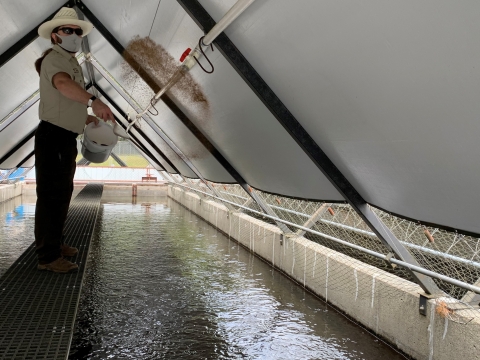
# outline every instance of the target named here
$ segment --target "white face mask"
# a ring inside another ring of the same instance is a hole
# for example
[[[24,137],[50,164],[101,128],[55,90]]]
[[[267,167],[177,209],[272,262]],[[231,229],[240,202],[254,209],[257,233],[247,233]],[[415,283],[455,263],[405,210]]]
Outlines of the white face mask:
[[[56,34],[62,41],[62,43],[57,44],[65,50],[74,53],[80,51],[83,38],[75,34],[64,36],[57,34]]]

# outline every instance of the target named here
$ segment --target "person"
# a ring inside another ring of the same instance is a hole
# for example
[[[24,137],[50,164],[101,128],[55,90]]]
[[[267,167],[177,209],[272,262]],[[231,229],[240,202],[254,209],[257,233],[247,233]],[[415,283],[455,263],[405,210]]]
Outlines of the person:
[[[76,137],[82,133],[86,124],[100,121],[94,116],[88,115],[87,107],[91,107],[94,114],[105,121],[115,121],[112,111],[107,105],[85,90],[83,72],[74,54],[81,50],[82,38],[94,28],[90,22],[79,20],[74,9],[63,7],[51,20],[44,23],[37,29],[40,37],[51,40],[53,47],[49,49],[34,63],[40,78],[40,93],[39,114],[40,122],[35,134],[35,157],[37,202],[36,203],[34,232],[38,262],[37,269],[63,273],[72,272],[78,270],[78,265],[64,258],[75,256],[79,250],[64,243],[63,231],[73,190],[73,180],[76,168],[77,144]]]

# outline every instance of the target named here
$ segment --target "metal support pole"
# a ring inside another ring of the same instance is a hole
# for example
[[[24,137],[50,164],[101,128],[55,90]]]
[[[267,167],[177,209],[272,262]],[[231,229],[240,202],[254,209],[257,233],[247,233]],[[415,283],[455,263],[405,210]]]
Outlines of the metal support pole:
[[[324,203],[318,208],[304,224],[302,227],[311,229],[310,228],[315,225],[315,224],[327,210],[331,205],[331,204]],[[296,233],[299,237],[303,236],[306,232],[305,230],[299,229]]]
[[[117,155],[112,151],[111,154],[110,154],[113,159],[122,167],[127,167],[127,164]]]
[[[32,150],[31,153],[30,153],[23,159],[18,163],[16,167],[17,169],[19,168],[32,157],[34,156],[35,152],[36,151]]]
[[[374,213],[363,198],[298,121],[232,42],[223,32],[215,39],[214,43],[221,53],[259,98],[312,161],[372,230],[389,250],[396,254],[399,258],[415,266],[419,265],[417,261],[378,217]],[[177,0],[179,3],[206,34],[217,24],[197,0]],[[435,283],[429,276],[411,271],[411,275],[427,294],[436,294],[441,292]]]
[[[94,75],[94,71],[92,65],[88,62],[85,64],[89,80],[93,87],[94,95],[98,97],[98,95],[96,92],[96,84]],[[86,35],[83,39],[81,47],[82,47],[82,51],[85,55],[90,53],[90,48],[88,38]],[[79,19],[80,20],[84,20],[84,15],[76,5],[75,4],[74,9],[76,12]]]
[[[176,184],[177,182],[174,177],[172,177],[167,171],[163,171],[162,170],[161,175],[166,178],[167,181],[171,182]]]

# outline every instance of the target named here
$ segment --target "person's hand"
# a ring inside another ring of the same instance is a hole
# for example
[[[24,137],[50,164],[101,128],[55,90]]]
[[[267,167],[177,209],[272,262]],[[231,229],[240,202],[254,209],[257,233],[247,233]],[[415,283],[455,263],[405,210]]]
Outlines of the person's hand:
[[[98,118],[94,116],[88,115],[86,122],[86,126],[87,125],[93,122],[93,124],[94,122],[96,126],[97,124],[98,126],[99,122]]]
[[[111,120],[114,124],[116,122],[113,114],[110,108],[100,100],[99,99],[95,99],[92,104],[92,110],[95,115],[105,121]]]

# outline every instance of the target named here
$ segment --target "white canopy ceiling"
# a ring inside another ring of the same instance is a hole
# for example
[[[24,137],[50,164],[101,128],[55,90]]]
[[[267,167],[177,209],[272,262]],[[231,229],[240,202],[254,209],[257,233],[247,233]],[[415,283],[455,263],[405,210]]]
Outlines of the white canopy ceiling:
[[[225,32],[235,46],[357,192],[370,204],[402,216],[474,233],[480,233],[477,205],[480,199],[477,189],[480,179],[479,152],[480,74],[480,45],[478,41],[480,6],[478,2],[437,0],[412,1],[280,0],[256,0]],[[329,201],[344,201],[342,195],[232,66],[217,48],[207,53],[216,70],[208,75],[197,66],[189,73],[208,101],[208,111],[200,111],[173,89],[169,95],[174,103],[202,133],[225,160],[252,187],[286,196]],[[106,0],[100,1],[86,0],[77,7],[85,6],[124,48],[136,36],[147,37],[163,47],[176,65],[185,48],[195,46],[203,32],[176,0]],[[216,182],[235,182],[235,178],[204,143],[199,140],[168,105],[157,103],[158,116],[149,115],[161,130],[187,157],[204,178]],[[39,88],[33,62],[50,43],[38,38],[0,68],[0,116],[4,119]],[[34,6],[27,0],[0,0],[0,52],[5,52],[60,7],[64,1],[45,0]],[[92,55],[136,103],[145,106],[151,94],[142,79],[127,77],[123,58],[97,28],[88,37]],[[134,134],[167,171],[195,178],[195,173],[146,122],[140,121],[140,128],[151,143],[134,130]],[[36,109],[35,105],[2,130],[0,122],[0,159],[34,129]],[[132,107],[99,72],[95,71],[95,82],[124,113],[133,112]],[[200,0],[199,2],[217,22],[233,4],[235,0]],[[33,150],[30,139],[12,157],[0,164],[0,169],[12,166]],[[158,58],[159,65],[167,60]]]

